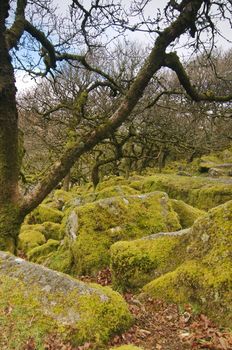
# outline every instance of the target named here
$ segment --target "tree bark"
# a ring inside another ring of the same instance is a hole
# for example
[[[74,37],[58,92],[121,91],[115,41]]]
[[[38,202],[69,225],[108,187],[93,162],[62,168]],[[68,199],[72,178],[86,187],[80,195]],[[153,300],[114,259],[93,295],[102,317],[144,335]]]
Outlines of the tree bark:
[[[70,187],[71,173],[70,171],[69,171],[64,178],[63,182],[63,186],[62,187],[64,191],[69,191]]]
[[[18,119],[15,96],[16,92],[14,74],[13,69],[4,34],[5,30],[5,21],[8,16],[8,1],[0,1],[0,60],[1,64],[0,75],[0,249],[14,251],[14,247],[19,230],[21,221],[19,211],[19,195],[18,184],[20,164],[19,165],[20,159],[18,149]]]

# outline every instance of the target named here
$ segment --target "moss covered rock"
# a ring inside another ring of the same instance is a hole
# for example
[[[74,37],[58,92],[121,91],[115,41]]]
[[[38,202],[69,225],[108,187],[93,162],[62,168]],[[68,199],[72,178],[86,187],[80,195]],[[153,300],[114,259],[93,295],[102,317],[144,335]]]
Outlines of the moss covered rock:
[[[178,215],[180,223],[183,229],[187,228],[192,226],[193,224],[199,217],[204,215],[205,213],[205,211],[199,209],[191,206],[187,204],[181,200],[172,199],[171,202],[174,210]]]
[[[61,242],[54,240],[50,240],[45,244],[39,247],[33,249],[28,252],[27,256],[29,260],[45,266],[57,271],[72,274],[73,261],[73,257],[68,239],[66,239]]]
[[[46,242],[46,238],[45,237],[40,231],[32,230],[25,230],[19,234],[18,241],[18,249],[26,253],[33,248],[38,247]]]
[[[23,224],[20,229],[20,233],[24,232],[25,231],[38,231],[42,233],[45,236],[46,240],[51,239],[60,240],[64,238],[64,233],[61,229],[61,225],[57,223],[47,221],[40,224]]]
[[[43,228],[43,232],[47,240],[50,239],[59,240],[63,239],[64,235],[64,232],[62,232],[61,225],[57,223],[46,221],[47,222],[43,222],[42,226]]]
[[[156,279],[145,286],[143,291],[147,294],[156,298],[163,298],[170,301],[181,303],[192,303],[198,308],[209,314],[214,319],[225,325],[230,326],[232,321],[232,236],[232,201],[228,202],[209,211],[207,215],[197,220],[193,226],[192,233],[189,238],[185,254],[185,262],[176,269]]]
[[[29,251],[27,255],[27,256],[30,261],[37,262],[39,258],[47,256],[50,253],[56,251],[60,244],[60,242],[56,240],[49,239],[45,244],[38,246],[30,250]]]
[[[70,210],[67,215],[62,224],[67,236],[73,241],[72,248],[77,274],[93,274],[100,269],[109,265],[109,248],[115,241],[139,238],[148,235],[162,231],[174,231],[181,228],[177,215],[174,211],[167,195],[161,192],[156,192],[143,195],[137,195],[121,197],[114,197],[87,204]]]
[[[229,179],[224,179],[224,180],[200,177],[201,176],[190,177],[174,175],[162,174],[163,175],[159,174],[151,176],[145,178],[141,187],[141,192],[161,191],[165,191],[170,197],[170,198],[183,200],[185,202],[193,206],[203,210],[207,210],[224,203],[230,200],[232,196],[232,181]]]
[[[63,213],[59,210],[51,207],[50,206],[45,204],[41,204],[31,213],[28,215],[25,221],[25,223],[30,224],[40,224],[46,222],[60,223],[61,222],[63,217]]]
[[[129,186],[124,185],[108,186],[108,183],[103,183],[107,186],[98,191],[93,191],[93,190],[85,192],[82,192],[78,194],[73,192],[72,197],[71,199],[64,203],[63,209],[67,209],[67,208],[80,206],[89,203],[102,199],[118,196],[135,195],[140,193],[136,190]]]
[[[110,336],[126,329],[131,325],[132,319],[125,302],[119,294],[106,287],[105,288],[94,285],[89,285],[64,275],[45,268],[39,265],[33,264],[0,251],[0,331],[3,336],[0,337],[0,349],[19,350],[23,349],[29,338],[34,338],[36,349],[44,349],[44,344],[46,336],[56,333],[63,339],[70,341],[75,347],[89,341],[100,347],[105,342],[109,340]]]
[[[186,229],[177,232],[167,233],[160,233],[137,240],[131,241],[121,241],[112,245],[110,250],[111,254],[111,268],[114,288],[124,291],[130,289],[137,289],[143,286],[150,281],[166,272],[174,269],[184,261],[183,248],[186,244],[186,237],[191,231]]]

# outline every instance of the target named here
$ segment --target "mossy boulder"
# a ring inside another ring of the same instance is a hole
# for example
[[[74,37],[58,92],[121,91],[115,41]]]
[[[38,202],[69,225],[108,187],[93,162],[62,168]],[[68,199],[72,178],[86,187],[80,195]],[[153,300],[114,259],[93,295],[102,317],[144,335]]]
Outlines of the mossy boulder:
[[[34,248],[44,244],[46,242],[46,238],[45,237],[40,231],[32,230],[22,230],[24,231],[20,233],[18,239],[18,249],[26,253],[30,250]]]
[[[100,269],[109,265],[109,249],[111,245],[117,241],[139,238],[148,235],[162,231],[174,231],[181,228],[177,215],[174,211],[167,195],[162,192],[148,193],[150,194],[118,197],[114,197],[97,201],[93,203],[89,203],[76,208],[70,209],[62,224],[63,228],[67,235],[73,242],[71,249],[73,253],[77,274],[94,274]]]
[[[22,224],[20,228],[20,233],[24,232],[25,231],[29,231],[33,230],[34,231],[38,231],[44,234],[44,232],[45,230],[43,225],[41,224]]]
[[[45,236],[46,240],[51,239],[60,240],[64,238],[64,232],[62,232],[61,227],[61,225],[57,223],[47,221],[40,224],[23,224],[20,229],[20,233],[24,232],[25,231],[38,231],[42,233]]]
[[[217,206],[226,202],[230,200],[232,196],[232,181],[229,179],[218,179],[206,178],[198,176],[190,177],[174,175],[162,174],[156,174],[145,178],[141,187],[142,193],[154,191],[163,191],[167,193],[171,199],[175,199],[182,200],[187,203],[202,210],[207,210]]]
[[[232,321],[232,236],[232,201],[228,202],[209,211],[207,215],[199,219],[194,223],[191,234],[189,238],[185,254],[185,262],[176,269],[159,277],[142,288],[146,294],[156,298],[163,298],[172,302],[185,303],[191,303],[208,314],[212,318],[216,320],[223,325],[230,326]]]
[[[45,244],[38,246],[30,250],[29,251],[27,255],[27,256],[30,261],[37,262],[39,258],[47,256],[50,253],[56,251],[60,244],[60,242],[56,240],[49,239]]]
[[[83,192],[77,195],[73,195],[71,199],[66,202],[65,203],[63,208],[66,209],[75,206],[79,206],[96,201],[102,199],[118,196],[134,195],[139,194],[139,191],[130,187],[131,186],[121,185],[114,185],[116,186],[111,186],[103,188],[99,191],[91,191]]]
[[[57,223],[53,222],[45,221],[47,222],[43,222],[42,226],[43,226],[44,230],[43,232],[47,240],[50,239],[58,240],[62,240],[64,237],[64,232],[62,232],[61,225]]]
[[[48,205],[44,204],[41,204],[31,213],[28,215],[25,221],[26,224],[41,224],[45,222],[61,223],[63,216],[63,212],[60,211],[60,210],[53,208]]]
[[[46,336],[56,333],[60,338],[70,342],[75,346],[81,345],[88,341],[94,343],[97,348],[102,346],[102,344],[108,341],[111,336],[120,332],[126,329],[131,325],[132,319],[125,302],[121,296],[107,287],[102,287],[92,284],[86,284],[60,273],[48,269],[39,265],[27,262],[6,253],[0,252],[0,331],[2,336],[0,338],[0,345],[1,349],[16,350],[22,350],[26,345],[27,341],[32,338],[35,342],[36,349],[44,349]]]
[[[54,240],[49,239],[44,245],[33,249],[28,252],[27,256],[29,260],[45,266],[57,271],[72,274],[73,261],[73,257],[68,239],[66,239],[61,242]]]
[[[186,244],[187,239],[186,238],[191,231],[188,229],[170,233],[160,233],[140,239],[131,241],[121,241],[114,244],[110,247],[111,258],[111,268],[114,288],[124,291],[133,289],[136,290],[155,278],[166,272],[174,269],[183,262],[184,258],[183,253],[183,248]]]
[[[57,189],[59,190],[55,190],[53,194],[52,199],[55,204],[56,208],[61,210],[66,203],[69,202],[77,196],[78,195],[74,192],[76,191],[65,191],[61,189]]]
[[[205,214],[205,211],[199,209],[191,206],[187,204],[181,200],[172,199],[171,202],[174,210],[178,215],[180,223],[183,229],[187,228],[192,226],[193,224],[197,219]]]
[[[130,187],[126,185],[114,185],[116,186],[112,186],[106,187],[104,188],[99,191],[97,191],[90,193],[83,197],[83,203],[86,203],[96,201],[102,199],[114,197],[118,196],[123,197],[121,196],[131,195],[135,195],[140,193],[137,190]]]

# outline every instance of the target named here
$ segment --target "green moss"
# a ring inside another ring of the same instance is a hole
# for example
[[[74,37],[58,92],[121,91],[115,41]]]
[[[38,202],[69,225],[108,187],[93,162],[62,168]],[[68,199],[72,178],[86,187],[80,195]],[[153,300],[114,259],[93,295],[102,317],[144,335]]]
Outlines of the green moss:
[[[61,227],[61,225],[57,223],[51,222],[46,221],[41,224],[31,224],[33,225],[27,224],[23,224],[20,229],[20,233],[24,232],[25,231],[38,231],[42,233],[45,236],[46,240],[51,239],[59,240],[63,239],[64,235],[64,232],[62,232]]]
[[[57,249],[60,243],[59,241],[51,239],[49,239],[46,243],[39,246],[34,247],[33,249],[29,250],[27,256],[29,260],[35,262],[39,262],[39,258],[43,258],[49,254]]]
[[[101,199],[106,198],[117,196],[131,195],[135,195],[138,194],[138,191],[130,187],[125,185],[120,185],[122,186],[112,186],[105,188],[95,194],[97,194],[97,200]]]
[[[56,251],[49,255],[43,263],[46,266],[54,270],[70,274],[73,274],[73,256],[69,246],[68,242],[63,242]]]
[[[153,239],[142,239],[129,242],[118,242],[111,246],[111,268],[113,279],[113,284],[116,289],[124,290],[133,289],[137,289],[143,286],[150,281],[161,274],[174,269],[183,261],[183,256],[182,252],[183,248],[183,238],[178,236],[174,237],[163,236]]]
[[[73,279],[69,279],[64,275],[59,275],[52,271],[41,269],[38,274],[38,267],[24,263],[22,266],[18,263],[12,265],[8,257],[6,261],[0,260],[1,267],[0,274],[0,349],[19,350],[23,349],[29,338],[34,338],[36,349],[40,350],[44,349],[44,341],[49,334],[57,334],[60,338],[70,342],[75,346],[81,345],[88,341],[93,343],[99,349],[113,335],[125,330],[131,325],[132,319],[125,302],[119,294],[114,292],[109,288],[104,288],[97,285],[88,285]]]
[[[59,223],[61,222],[63,217],[63,213],[60,211],[47,205],[43,204],[41,204],[31,213],[29,214],[27,218],[26,223],[33,224],[40,224],[48,221],[50,222]]]
[[[46,241],[45,237],[40,231],[32,230],[28,231],[24,230],[24,231],[20,233],[18,240],[18,249],[21,250],[26,253],[30,250],[34,248],[44,244]]]
[[[39,247],[35,248],[28,252],[28,260],[41,264],[54,270],[70,274],[72,274],[73,260],[72,252],[71,252],[68,240],[66,238],[63,242],[59,242],[55,240],[50,240],[45,244]]]
[[[203,210],[207,210],[216,206],[222,204],[231,199],[232,193],[232,185],[225,180],[216,182],[215,180],[208,178],[201,177],[197,176],[193,177],[163,174],[156,174],[158,175],[149,176],[144,179],[141,191],[144,192],[149,192],[158,190],[166,192],[171,198],[182,200],[187,203],[193,206]]]
[[[0,207],[0,250],[5,251],[9,251],[13,253],[15,252],[16,245],[21,223],[21,219],[19,213],[19,208],[11,204],[2,204],[1,202]]]
[[[181,200],[178,200],[172,199],[171,202],[174,210],[178,215],[180,223],[183,229],[186,228],[191,227],[196,220],[197,219],[201,216],[205,214],[205,211],[200,210],[197,208],[195,208],[187,204]]]
[[[120,186],[125,185],[127,185],[128,181],[124,177],[120,176],[112,176],[107,179],[103,181],[98,184],[97,189],[99,191],[106,189],[104,188],[120,185]]]
[[[50,239],[59,240],[63,239],[64,235],[64,234],[61,229],[61,225],[57,223],[45,221],[42,225],[44,229],[44,231],[43,231],[46,238],[46,239]]]
[[[204,312],[223,325],[229,326],[232,321],[232,304],[231,306],[232,295],[232,200],[224,204],[209,211],[209,213],[195,222],[192,229],[192,233],[189,237],[185,254],[185,262],[175,270],[164,275],[147,284],[144,288],[145,293],[154,297],[165,299],[172,302],[185,303],[190,303],[194,304]]]
[[[38,231],[44,234],[45,230],[44,226],[42,225],[44,224],[33,224],[35,225],[31,224],[33,225],[27,224],[22,224],[20,228],[20,233],[24,232],[25,231]]]
[[[57,206],[57,208],[61,209],[65,203],[69,202],[70,201],[78,195],[74,194],[76,193],[71,191],[68,192],[61,189],[54,191],[53,195],[53,199],[55,202]]]
[[[182,304],[190,302],[191,303],[195,303],[197,298],[196,294],[202,284],[204,277],[204,272],[200,265],[193,261],[189,261],[182,265],[174,271],[165,274],[156,279],[149,283],[143,288],[144,292],[155,298],[164,299],[171,302]]]
[[[39,294],[38,290],[34,288],[33,291],[27,290],[22,282],[10,278],[6,276],[1,276],[0,279],[1,284],[0,287],[0,330],[1,334],[0,341],[0,349],[19,350],[23,349],[27,341],[32,337],[35,341],[37,350],[43,350],[44,348],[43,344],[46,335],[57,330],[57,325],[55,321],[41,312],[41,308],[39,300]],[[10,309],[9,313],[4,311]]]
[[[139,238],[148,235],[162,231],[174,231],[181,228],[176,214],[172,208],[167,195],[161,192],[151,193],[152,194],[134,196],[116,197],[106,199],[84,205],[69,212],[64,221],[63,226],[68,236],[70,231],[72,236],[76,236],[75,242],[73,243],[72,248],[77,274],[93,274],[100,269],[109,265],[109,248],[115,241]],[[76,222],[73,229],[69,221]]]

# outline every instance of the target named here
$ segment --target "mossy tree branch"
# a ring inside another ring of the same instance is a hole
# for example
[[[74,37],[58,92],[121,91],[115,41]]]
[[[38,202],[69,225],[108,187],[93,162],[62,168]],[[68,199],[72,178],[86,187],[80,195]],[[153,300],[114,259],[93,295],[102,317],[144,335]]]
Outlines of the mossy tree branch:
[[[17,6],[15,15],[15,19],[11,27],[7,30],[5,35],[7,43],[7,46],[9,50],[17,46],[18,43],[20,39],[24,32],[25,26],[25,9],[27,4],[27,0],[18,0],[17,2]]]
[[[165,66],[173,70],[176,74],[181,84],[186,91],[187,93],[192,99],[193,100],[197,102],[203,101],[214,102],[228,102],[232,100],[232,94],[219,96],[215,95],[212,91],[208,91],[201,93],[199,93],[196,89],[191,83],[190,79],[185,69],[179,59],[178,55],[175,53],[170,53],[165,55],[164,66]]]
[[[142,96],[149,82],[156,72],[162,67],[166,57],[165,51],[170,44],[186,32],[195,20],[198,12],[204,0],[196,0],[191,2],[191,7],[184,8],[175,21],[162,32],[160,34],[156,40],[153,48],[151,52],[130,88],[118,108],[113,114],[106,124],[102,125],[66,150],[66,151],[60,160],[56,162],[42,181],[36,186],[34,190],[25,197],[20,207],[21,213],[24,215],[34,209],[50,192],[67,173],[77,160],[85,153],[93,149],[96,145],[110,134],[111,134],[126,120],[133,110],[139,100]]]

